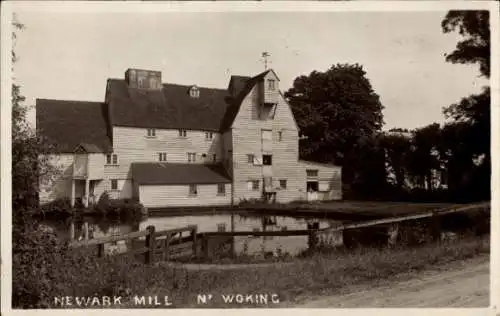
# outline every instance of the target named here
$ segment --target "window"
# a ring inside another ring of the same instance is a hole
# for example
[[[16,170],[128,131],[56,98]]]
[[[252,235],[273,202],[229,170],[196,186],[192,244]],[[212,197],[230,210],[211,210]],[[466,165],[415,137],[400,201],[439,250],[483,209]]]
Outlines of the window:
[[[281,190],[282,189],[286,189],[287,187],[287,180],[281,180],[279,181],[280,185]]]
[[[118,190],[118,180],[114,179],[112,180],[111,181],[111,190]]]
[[[213,154],[213,162],[216,163],[217,159],[216,154]]]
[[[273,79],[269,79],[268,82],[268,89],[271,90],[275,90],[275,80]]]
[[[117,159],[117,155],[115,154],[107,154],[106,157],[106,164],[109,165],[117,165],[118,163]]]
[[[247,186],[248,190],[253,191],[255,191],[259,190],[259,180],[251,180],[247,182]]]
[[[188,158],[188,162],[195,162],[196,160],[196,153],[187,153]]]
[[[147,136],[150,137],[156,137],[155,129],[147,129]]]
[[[187,134],[186,130],[181,130],[183,129],[179,130],[179,137],[186,137],[187,135]]]
[[[199,89],[195,86],[192,86],[190,90],[189,91],[190,97],[194,98],[198,98],[200,94],[200,93]]]
[[[167,153],[160,153],[158,154],[159,156],[159,161],[164,161],[162,162],[167,161]]]
[[[262,137],[262,140],[272,140],[272,130],[263,130],[261,131],[262,133],[261,132]]]
[[[254,162],[254,157],[256,157],[252,154],[247,154],[247,162],[253,164]]]
[[[330,190],[330,186],[329,182],[324,181],[320,181],[318,185],[318,191],[322,192],[326,192]]]
[[[217,189],[217,195],[225,195],[225,184],[218,184]]]
[[[189,187],[189,195],[192,196],[196,196],[197,194],[197,185],[193,184],[190,184]]]
[[[272,155],[263,155],[263,165],[272,165]]]
[[[145,86],[145,78],[141,76],[139,76],[137,82],[138,88],[144,88]]]
[[[282,131],[278,131],[278,141],[282,141]]]
[[[213,138],[213,132],[205,132],[205,136],[206,140],[212,140]]]
[[[317,177],[318,175],[318,170],[313,170],[310,169],[306,170],[306,173],[308,177]]]
[[[159,84],[157,78],[151,77],[149,79],[149,88],[152,89],[157,89],[159,88]]]

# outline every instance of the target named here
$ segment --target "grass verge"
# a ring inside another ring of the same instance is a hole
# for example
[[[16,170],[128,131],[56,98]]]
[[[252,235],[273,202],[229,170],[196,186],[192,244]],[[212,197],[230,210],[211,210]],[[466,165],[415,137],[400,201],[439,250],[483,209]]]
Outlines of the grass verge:
[[[339,292],[351,285],[374,282],[380,279],[387,279],[397,274],[412,272],[489,253],[489,236],[464,238],[448,244],[428,244],[414,248],[404,248],[382,249],[362,248],[351,251],[324,253],[301,259],[296,259],[290,263],[277,263],[262,267],[245,266],[240,269],[224,269],[224,265],[212,269],[187,269],[183,267],[173,267],[167,264],[146,265],[121,256],[98,259],[82,250],[77,253],[67,249],[57,247],[55,238],[43,243],[47,245],[47,249],[41,249],[37,254],[29,255],[29,250],[14,256],[14,271],[13,280],[14,308],[57,308],[54,298],[65,296],[82,297],[123,296],[122,305],[115,305],[111,307],[134,308],[151,308],[155,305],[134,305],[133,296],[158,296],[161,300],[168,295],[173,307],[195,308],[204,307],[218,308],[257,307],[280,307],[280,304],[259,304],[258,299],[242,304],[225,304],[221,296],[240,294],[244,295],[261,294],[276,294],[282,303],[294,303],[300,297]],[[213,298],[208,305],[197,305],[198,294],[211,294]],[[23,243],[31,249],[40,244],[38,237],[33,244]],[[74,304],[66,308],[79,308]],[[99,304],[86,307],[99,308]]]
[[[187,307],[191,308],[204,307],[197,304],[197,295],[205,293],[213,295],[210,307],[214,308],[231,307],[248,307],[252,306],[269,307],[274,305],[260,305],[255,303],[239,304],[225,304],[221,295],[242,294],[246,295],[260,293],[277,294],[281,302],[293,302],[300,296],[312,296],[327,293],[335,293],[350,285],[386,279],[396,274],[425,270],[437,265],[470,258],[489,253],[489,237],[463,239],[451,244],[428,244],[417,248],[377,249],[364,248],[349,252],[321,254],[289,264],[279,264],[257,268],[246,267],[240,270],[188,270],[180,268],[167,270],[162,264],[146,269],[152,280],[156,280],[160,283],[150,282],[141,289],[145,295],[170,295],[176,307]],[[168,277],[164,273],[171,273]]]

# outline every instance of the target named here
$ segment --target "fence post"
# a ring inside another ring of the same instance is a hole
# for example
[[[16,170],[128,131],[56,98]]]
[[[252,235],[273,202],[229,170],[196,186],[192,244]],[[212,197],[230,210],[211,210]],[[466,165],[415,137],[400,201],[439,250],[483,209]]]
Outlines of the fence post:
[[[192,229],[191,234],[192,234],[193,246],[193,254],[194,258],[197,258],[198,256],[198,252],[197,235],[197,226],[196,226]]]
[[[154,263],[154,259],[155,241],[155,235],[154,237],[155,231],[155,227],[153,226],[148,226],[146,229],[148,233],[146,236],[146,247],[148,248],[148,252],[146,254],[146,264],[150,264]]]
[[[164,251],[165,257],[164,255],[165,261],[167,261],[168,262],[170,258],[170,243],[171,235],[169,234],[167,234],[165,240],[165,247]]]
[[[104,243],[102,243],[98,245],[98,258],[100,258],[104,257]]]
[[[433,212],[433,216],[429,219],[431,219],[431,224],[430,222],[431,228],[431,235],[432,241],[437,242],[439,242],[441,238],[441,234],[440,219],[439,215],[437,212]]]

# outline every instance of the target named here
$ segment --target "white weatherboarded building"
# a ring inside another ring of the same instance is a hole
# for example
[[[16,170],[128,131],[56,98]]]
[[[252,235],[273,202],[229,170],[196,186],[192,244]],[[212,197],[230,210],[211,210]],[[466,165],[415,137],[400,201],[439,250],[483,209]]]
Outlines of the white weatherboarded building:
[[[237,204],[243,200],[264,198],[283,203],[298,200],[322,200],[341,199],[341,167],[298,160],[298,128],[291,109],[279,89],[279,78],[272,69],[253,77],[231,76],[227,90],[161,83],[161,72],[128,68],[123,79],[108,79],[104,103],[92,102],[37,99],[37,132],[59,147],[52,160],[62,168],[62,175],[53,182],[44,186],[40,193],[40,202],[45,203],[58,198],[69,197],[73,203],[80,201],[85,205],[95,203],[105,191],[111,198],[136,198],[148,208],[161,208],[183,206],[217,206]]]

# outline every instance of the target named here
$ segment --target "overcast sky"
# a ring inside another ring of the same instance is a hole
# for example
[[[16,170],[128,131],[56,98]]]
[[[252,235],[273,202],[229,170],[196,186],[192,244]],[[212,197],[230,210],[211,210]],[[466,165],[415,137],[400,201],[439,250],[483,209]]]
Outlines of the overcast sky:
[[[25,10],[17,12],[17,17],[27,28],[19,34],[16,49],[20,60],[15,66],[15,78],[27,100],[27,104],[34,104],[36,97],[73,100],[104,101],[106,78],[122,78],[126,69],[132,67],[162,71],[163,82],[222,88],[226,88],[231,75],[254,75],[264,70],[261,58],[262,51],[270,52],[271,66],[281,79],[280,88],[285,92],[297,76],[316,70],[326,70],[334,63],[359,63],[364,67],[376,93],[380,95],[384,109],[385,130],[394,127],[413,128],[444,120],[442,108],[478,90],[486,82],[478,77],[477,67],[445,63],[444,54],[452,51],[459,39],[458,35],[442,34],[440,23],[446,12],[389,12],[261,13],[244,12],[208,13],[70,13],[29,12]]]

